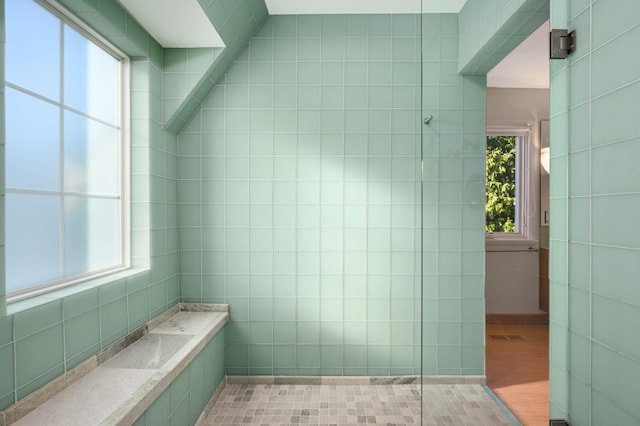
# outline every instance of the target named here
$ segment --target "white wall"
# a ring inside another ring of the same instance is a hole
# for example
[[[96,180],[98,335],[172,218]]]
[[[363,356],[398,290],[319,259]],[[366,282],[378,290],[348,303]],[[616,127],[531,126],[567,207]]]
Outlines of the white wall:
[[[538,251],[492,251],[488,249],[486,255],[486,313],[491,314],[521,314],[542,313],[538,308]],[[549,118],[549,89],[531,89],[487,88],[487,126],[515,126],[520,127],[530,124],[534,135],[535,146],[539,147],[539,120]],[[533,233],[537,239],[540,234],[539,221],[539,213],[536,209],[532,219]],[[537,192],[538,179],[535,179]]]

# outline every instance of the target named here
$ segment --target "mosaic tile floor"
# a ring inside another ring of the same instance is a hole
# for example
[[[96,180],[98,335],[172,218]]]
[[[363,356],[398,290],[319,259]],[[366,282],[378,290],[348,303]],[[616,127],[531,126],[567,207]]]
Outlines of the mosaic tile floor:
[[[420,395],[420,385],[279,385],[227,384],[205,422],[208,425],[360,425],[365,424],[406,425],[421,424]],[[425,400],[425,411],[422,421],[422,425],[509,425],[513,424],[480,385],[425,385],[423,389]]]

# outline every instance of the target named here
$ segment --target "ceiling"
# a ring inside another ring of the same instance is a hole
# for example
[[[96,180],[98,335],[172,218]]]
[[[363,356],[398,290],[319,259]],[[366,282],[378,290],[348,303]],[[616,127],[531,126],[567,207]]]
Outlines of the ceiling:
[[[118,0],[163,47],[173,48],[188,47],[223,47],[224,43],[200,6],[198,0]],[[420,13],[422,7],[424,13],[458,13],[467,0],[280,0],[264,0],[271,15],[286,14],[327,14]],[[548,30],[548,22],[546,22],[491,71],[487,76],[487,86],[494,87],[549,88]]]
[[[487,87],[493,87],[516,88],[549,88],[549,22],[547,21],[533,33],[506,57],[487,74]]]
[[[397,13],[420,13],[423,6],[423,13],[458,13],[467,0],[430,0],[426,1],[420,0],[296,0],[264,0],[271,15],[288,14],[356,14]]]
[[[224,43],[207,17],[197,0],[118,0],[161,45],[168,48],[193,47],[223,47]],[[288,14],[357,14],[394,13],[420,13],[421,3],[425,3],[423,12],[430,13],[459,12],[466,0],[299,0],[264,0],[271,15]]]
[[[223,47],[224,43],[199,4],[197,0],[118,0],[140,24],[164,47],[170,48],[189,47]]]

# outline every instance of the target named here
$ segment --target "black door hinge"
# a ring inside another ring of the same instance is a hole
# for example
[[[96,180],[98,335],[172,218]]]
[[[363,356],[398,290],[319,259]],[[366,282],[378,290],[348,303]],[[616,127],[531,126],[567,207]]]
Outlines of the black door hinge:
[[[568,55],[575,51],[576,45],[576,37],[575,30],[568,33],[568,30],[562,29],[559,30],[555,29],[550,31],[550,59],[564,59],[568,57]]]

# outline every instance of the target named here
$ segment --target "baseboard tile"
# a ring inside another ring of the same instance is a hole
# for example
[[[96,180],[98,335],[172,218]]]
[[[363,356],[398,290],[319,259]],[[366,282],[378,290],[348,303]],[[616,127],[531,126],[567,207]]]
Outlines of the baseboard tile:
[[[545,313],[540,314],[486,314],[486,322],[496,324],[504,323],[515,324],[549,324],[549,315]]]
[[[421,376],[226,376],[226,384],[252,384],[275,385],[389,385],[420,384]],[[427,385],[450,384],[486,384],[486,376],[475,376],[422,376],[422,383]]]

